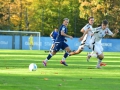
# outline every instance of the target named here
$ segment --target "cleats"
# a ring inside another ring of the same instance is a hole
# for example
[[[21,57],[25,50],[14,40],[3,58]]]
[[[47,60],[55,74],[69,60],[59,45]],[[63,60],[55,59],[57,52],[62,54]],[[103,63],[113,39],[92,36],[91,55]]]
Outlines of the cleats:
[[[100,63],[100,66],[106,66],[106,63]]]
[[[60,63],[64,65],[64,66],[68,66],[66,62],[61,60]],[[42,62],[45,67],[47,66],[47,63],[44,61]]]
[[[42,62],[45,67],[47,66],[47,63],[44,61]]]
[[[101,69],[101,66],[106,66],[106,63],[102,63],[101,61],[100,65],[97,65],[96,67],[97,69]]]
[[[65,61],[62,61],[62,60],[59,62],[65,66],[68,66]]]

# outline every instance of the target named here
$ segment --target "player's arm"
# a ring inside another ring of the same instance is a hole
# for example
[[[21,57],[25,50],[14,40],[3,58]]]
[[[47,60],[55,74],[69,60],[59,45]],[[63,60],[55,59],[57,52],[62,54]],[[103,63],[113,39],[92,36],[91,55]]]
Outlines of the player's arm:
[[[64,37],[68,37],[72,39],[73,37],[64,33],[64,30],[61,30],[61,35],[66,36]]]
[[[81,31],[83,34],[82,38],[81,36],[79,40],[81,40],[82,41],[84,37],[88,32],[90,27],[89,25],[85,25],[81,30]]]
[[[84,35],[85,32],[84,27],[79,31],[82,32]],[[80,36],[79,41],[82,41],[83,37],[81,37]]]
[[[80,31],[80,32],[84,33],[85,31],[83,27]]]
[[[88,35],[88,31],[91,29],[89,28],[86,30],[84,30],[84,33],[82,37],[80,37],[81,42],[87,33]]]
[[[118,34],[116,33],[119,33],[119,30],[117,29],[115,29],[115,33],[110,35],[113,37],[114,37]],[[111,32],[110,31],[110,33],[111,33]]]
[[[52,38],[53,38],[52,34],[54,33],[52,31],[50,34],[51,39]]]

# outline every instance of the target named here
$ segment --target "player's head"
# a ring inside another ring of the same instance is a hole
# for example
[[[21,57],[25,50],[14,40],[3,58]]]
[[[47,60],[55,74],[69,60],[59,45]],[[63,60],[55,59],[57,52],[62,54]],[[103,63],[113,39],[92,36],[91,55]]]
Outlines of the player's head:
[[[107,20],[103,20],[102,23],[102,28],[103,30],[107,28],[108,26],[108,21]]]
[[[58,31],[58,28],[53,29],[56,31]]]
[[[63,25],[67,26],[69,22],[69,19],[68,18],[64,18],[63,21]]]
[[[88,20],[90,25],[93,25],[94,21],[94,17],[89,17]]]

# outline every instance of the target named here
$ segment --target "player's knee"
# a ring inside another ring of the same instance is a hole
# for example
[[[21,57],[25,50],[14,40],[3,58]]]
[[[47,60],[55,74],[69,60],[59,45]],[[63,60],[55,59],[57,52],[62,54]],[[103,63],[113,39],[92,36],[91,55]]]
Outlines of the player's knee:
[[[85,46],[81,46],[78,48],[79,51],[83,51],[84,47]]]
[[[67,49],[66,52],[71,53],[69,52],[73,52],[69,49]]]
[[[55,55],[57,53],[54,51],[53,50],[52,55]]]
[[[73,51],[70,50],[71,51],[67,51],[65,52],[69,54]]]
[[[104,57],[102,54],[101,60],[105,58]]]
[[[100,61],[101,60],[104,59],[104,55],[102,54],[100,55],[99,56]]]
[[[104,57],[99,57],[100,60],[104,59]]]

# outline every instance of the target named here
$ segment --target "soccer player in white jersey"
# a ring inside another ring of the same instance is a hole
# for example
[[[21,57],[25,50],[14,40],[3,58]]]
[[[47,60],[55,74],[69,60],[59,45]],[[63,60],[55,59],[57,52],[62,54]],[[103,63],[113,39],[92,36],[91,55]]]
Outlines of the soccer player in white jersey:
[[[93,51],[89,53],[87,53],[87,61],[89,62],[91,57],[97,57],[97,54]],[[98,42],[101,47],[102,45],[101,40]],[[92,37],[92,36],[91,35],[91,37]]]
[[[93,17],[89,17],[88,21],[89,19],[89,23],[84,26],[81,30],[82,33],[84,33],[82,37],[80,38],[81,42],[81,44],[78,49],[78,50],[75,51],[70,53],[70,57],[72,55],[78,54],[82,52],[85,46],[89,46],[89,44],[91,37],[92,31],[91,31],[93,23],[94,23],[94,18]]]
[[[93,34],[94,33],[90,41],[90,47],[97,55],[98,60],[96,68],[100,68],[100,63],[102,62],[103,58],[104,58],[102,45],[100,45],[100,40],[102,40],[102,39],[105,35],[109,35],[113,37],[117,36],[116,35],[119,31],[116,29],[114,34],[109,30],[108,25],[108,21],[106,20],[105,19],[102,23],[101,27],[99,27],[92,29]]]
[[[95,52],[93,50],[91,53],[87,53],[87,59],[88,63],[91,57],[95,57],[96,59],[97,56]],[[100,66],[105,66],[106,64],[105,63],[101,63]],[[102,46],[101,40],[98,42],[100,46],[101,44]],[[102,24],[98,25],[98,27],[102,26],[100,25]]]

